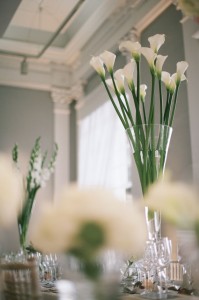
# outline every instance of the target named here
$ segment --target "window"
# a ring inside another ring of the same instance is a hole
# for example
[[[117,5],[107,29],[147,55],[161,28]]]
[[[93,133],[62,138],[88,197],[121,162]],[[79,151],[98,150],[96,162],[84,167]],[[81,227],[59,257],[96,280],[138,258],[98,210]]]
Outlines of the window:
[[[79,142],[78,165],[78,183],[83,186],[102,186],[113,190],[121,198],[126,199],[126,192],[129,187],[128,170],[129,159],[128,152],[128,141],[123,127],[109,100],[94,110],[79,121]]]

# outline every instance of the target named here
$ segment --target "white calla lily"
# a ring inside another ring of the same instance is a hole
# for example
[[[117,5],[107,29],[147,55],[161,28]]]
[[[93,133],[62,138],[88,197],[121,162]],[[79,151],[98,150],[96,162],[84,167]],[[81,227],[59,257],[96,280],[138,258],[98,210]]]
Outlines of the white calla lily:
[[[141,60],[140,59],[141,53],[141,44],[139,42],[126,41],[122,42],[119,46],[119,50],[121,51],[125,51],[123,50],[130,52],[133,58],[137,61]]]
[[[147,85],[145,84],[141,84],[140,87],[140,96],[142,101],[144,101],[144,100],[146,96]]]
[[[105,71],[104,67],[103,62],[100,58],[99,56],[93,56],[91,60],[90,59],[90,64],[102,78],[105,78]]]
[[[146,47],[142,47],[141,50],[141,52],[146,59],[150,67],[151,71],[154,71],[155,69],[155,67],[154,62],[157,56],[157,55],[153,50],[153,49]]]
[[[165,40],[165,35],[163,34],[157,34],[153,36],[148,38],[148,40],[150,44],[151,49],[156,53],[157,53],[160,47],[164,44]]]
[[[135,68],[136,64],[134,60],[131,61],[131,62],[126,65],[123,69],[123,73],[125,78],[126,78],[129,88],[132,89],[134,85],[133,75],[134,75]]]
[[[161,76],[162,83],[163,81],[167,89],[169,89],[169,86],[171,81],[171,77],[170,73],[166,72],[167,71],[162,71]]]
[[[159,78],[161,78],[162,68],[165,61],[168,56],[157,55],[155,67],[156,67],[156,71]]]
[[[113,53],[108,51],[104,51],[101,55],[100,53],[100,57],[101,59],[105,65],[109,73],[112,73],[113,72],[114,62],[115,64],[116,55]]]
[[[120,93],[124,93],[125,89],[124,91],[124,78],[123,69],[118,69],[114,74],[114,78],[115,78],[117,82],[117,86]]]
[[[184,74],[188,67],[188,63],[185,61],[181,61],[177,63],[177,69],[176,74],[177,72],[177,82],[183,81],[182,80],[182,78]]]
[[[167,90],[168,90],[173,94],[176,88],[176,78],[177,74],[176,73],[171,76],[168,72],[163,71],[161,75],[161,79],[164,83],[165,85]]]

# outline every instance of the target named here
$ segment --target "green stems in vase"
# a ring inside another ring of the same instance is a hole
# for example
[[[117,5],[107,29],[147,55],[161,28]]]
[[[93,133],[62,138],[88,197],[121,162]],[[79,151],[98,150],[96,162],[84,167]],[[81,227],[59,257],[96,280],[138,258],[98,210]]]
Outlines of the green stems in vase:
[[[22,202],[22,207],[20,212],[18,216],[18,224],[19,238],[21,249],[25,251],[27,244],[27,236],[29,224],[36,195],[38,190],[46,185],[46,182],[54,171],[56,158],[58,152],[58,148],[57,144],[54,145],[54,149],[50,160],[46,168],[45,164],[47,156],[47,151],[43,155],[41,151],[40,141],[40,137],[37,138],[33,147],[31,151],[29,163],[29,168],[28,173],[26,177],[24,177],[24,198]],[[12,151],[12,157],[18,168],[19,168],[18,163],[19,149],[16,143]]]

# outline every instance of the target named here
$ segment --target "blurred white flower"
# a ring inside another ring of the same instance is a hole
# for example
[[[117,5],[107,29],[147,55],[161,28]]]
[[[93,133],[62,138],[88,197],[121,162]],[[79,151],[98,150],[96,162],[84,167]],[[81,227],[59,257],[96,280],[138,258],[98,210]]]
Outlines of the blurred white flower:
[[[52,206],[44,211],[39,222],[35,226],[31,239],[35,247],[45,252],[62,252],[66,253],[77,247],[80,254],[83,251],[80,237],[80,233],[83,227],[87,224],[95,224],[101,228],[103,235],[103,242],[99,245],[97,249],[93,248],[93,254],[98,255],[102,250],[112,249],[127,254],[136,254],[143,251],[146,238],[146,234],[144,226],[144,213],[138,209],[135,205],[124,203],[120,201],[108,191],[96,188],[90,189],[81,189],[76,186],[66,187],[61,198],[56,203],[58,204]]]
[[[180,182],[172,182],[165,178],[163,180],[159,180],[158,182],[151,186],[145,198],[145,203],[151,209],[160,211],[165,219],[180,228],[186,228],[193,229],[196,222],[199,218],[199,206],[198,197],[196,193],[192,187]]]
[[[22,205],[23,197],[23,179],[18,170],[11,163],[9,158],[1,154],[0,155],[0,225],[3,226],[8,226],[15,222],[17,220],[17,216]]]

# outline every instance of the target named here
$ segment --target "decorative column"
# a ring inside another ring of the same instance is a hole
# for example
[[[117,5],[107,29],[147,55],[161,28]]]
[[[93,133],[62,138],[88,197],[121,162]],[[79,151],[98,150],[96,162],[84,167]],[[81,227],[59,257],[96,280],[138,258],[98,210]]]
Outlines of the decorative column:
[[[69,123],[69,118],[70,114],[69,105],[71,100],[69,91],[65,89],[57,88],[52,88],[51,94],[52,100],[54,104],[54,139],[57,144],[59,148],[54,176],[54,198],[56,198],[60,193],[64,185],[66,185],[69,181],[69,170],[70,166],[69,161],[70,156],[69,149],[69,136],[70,132]]]
[[[67,185],[69,182],[77,180],[76,171],[77,173],[77,142],[78,136],[76,124],[76,113],[74,110],[76,107],[75,103],[79,101],[82,97],[83,93],[83,86],[81,82],[79,82],[75,85],[71,86],[72,87],[67,89],[59,88],[52,88],[51,95],[54,105],[54,138],[55,142],[57,142],[59,149],[56,165],[54,176],[54,198],[56,198],[60,193],[64,185]]]

